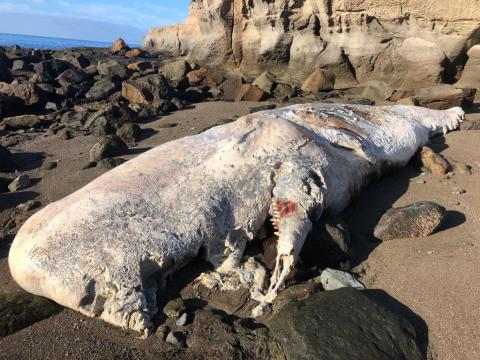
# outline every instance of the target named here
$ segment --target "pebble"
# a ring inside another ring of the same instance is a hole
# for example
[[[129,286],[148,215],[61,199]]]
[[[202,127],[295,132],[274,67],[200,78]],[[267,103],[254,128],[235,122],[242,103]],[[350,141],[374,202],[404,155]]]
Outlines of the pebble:
[[[42,167],[42,169],[47,170],[51,170],[57,167],[57,162],[53,161],[48,161],[50,162],[46,162]]]
[[[17,191],[22,190],[30,186],[31,182],[30,178],[26,175],[21,175],[13,180],[8,186],[8,188],[11,192],[15,192]]]
[[[459,195],[465,194],[466,192],[466,190],[460,187],[457,187],[453,188],[452,194]]]
[[[188,324],[189,320],[188,314],[185,312],[177,319],[176,324],[178,326],[184,326]]]
[[[358,289],[365,289],[365,286],[356,279],[352,274],[345,272],[328,268],[322,272],[320,276],[320,280],[324,289],[328,291],[340,289],[341,288],[350,287]]]
[[[36,208],[40,206],[40,201],[36,200],[29,200],[29,201],[19,204],[16,208],[21,211],[29,211]]]
[[[178,332],[169,332],[167,336],[165,341],[170,344],[177,346],[182,346],[183,344],[183,334]]]
[[[426,181],[424,180],[419,180],[415,182],[418,184],[426,184]]]

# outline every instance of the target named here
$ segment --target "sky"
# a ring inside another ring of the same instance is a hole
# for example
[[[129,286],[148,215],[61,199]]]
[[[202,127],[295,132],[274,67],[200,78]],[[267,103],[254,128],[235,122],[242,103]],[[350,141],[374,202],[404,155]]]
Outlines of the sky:
[[[64,0],[16,0],[4,1],[0,0],[0,33],[7,33],[44,36],[67,38],[84,40],[105,41],[109,42],[120,36],[128,42],[141,44],[141,38],[151,27],[169,25],[181,22],[187,17],[190,0],[115,0],[82,1]]]

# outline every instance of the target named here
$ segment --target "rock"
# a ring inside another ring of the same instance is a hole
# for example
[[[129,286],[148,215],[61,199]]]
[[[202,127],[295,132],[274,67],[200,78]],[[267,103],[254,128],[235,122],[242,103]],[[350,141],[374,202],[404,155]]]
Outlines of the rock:
[[[149,104],[156,105],[160,104],[163,100],[171,98],[171,89],[165,77],[159,74],[152,74],[133,80],[126,81],[122,83],[122,97],[124,98],[132,104],[136,104],[149,105]]]
[[[287,100],[295,96],[295,90],[291,85],[285,84],[278,84],[275,88],[274,93],[274,97],[282,99]]]
[[[53,59],[51,60],[43,61],[34,65],[34,70],[36,74],[38,81],[44,83],[50,83],[54,81],[57,77],[65,71],[74,67],[73,65],[66,61],[61,60],[57,59]]]
[[[350,288],[343,288],[338,290],[318,293],[305,300],[292,302],[286,306],[270,320],[268,324],[273,335],[283,347],[284,357],[288,360],[298,359],[300,353],[302,359],[308,360],[312,359],[407,359],[411,360],[423,358],[418,346],[414,329],[407,321],[396,316],[371,300],[361,291]]]
[[[116,60],[109,60],[105,62],[101,62],[97,65],[97,69],[99,74],[104,77],[117,77],[123,80],[127,79],[131,75],[126,65],[121,64]]]
[[[84,54],[74,53],[70,53],[64,55],[60,57],[60,60],[63,60],[71,64],[77,68],[81,69],[85,69],[91,65],[90,60],[83,55]]]
[[[17,205],[16,209],[26,212],[34,209],[40,206],[41,205],[40,201],[36,200],[30,200],[28,201]]]
[[[96,165],[97,166],[104,168],[109,170],[114,168],[126,162],[126,160],[121,158],[112,158],[108,157],[98,162]]]
[[[140,61],[138,62],[130,63],[127,68],[133,71],[143,71],[148,70],[153,68],[153,66],[151,62],[145,61]]]
[[[143,50],[138,48],[133,48],[135,49],[128,50],[125,54],[126,57],[129,58],[136,58],[134,57],[142,58],[146,58],[148,57],[148,53],[147,52]]]
[[[67,126],[79,128],[82,128],[83,126],[86,122],[89,116],[90,112],[86,110],[85,110],[77,112],[75,111],[69,111],[65,113],[64,114],[61,119],[61,123]]]
[[[37,115],[20,115],[22,116],[11,117],[3,119],[4,120],[0,123],[5,125],[9,128],[14,130],[19,129],[23,129],[27,130],[27,129],[39,127],[41,125],[41,121]]]
[[[30,82],[13,82],[10,84],[0,83],[0,92],[1,92],[9,96],[13,96],[22,99],[25,105],[29,106],[44,105],[48,101],[48,97],[42,89],[35,84]]]
[[[28,70],[32,69],[32,66],[24,61],[22,60],[14,60],[13,63],[11,70],[13,71],[20,70]]]
[[[254,101],[259,102],[267,99],[268,98],[268,94],[266,92],[259,88],[253,85],[249,84],[243,84],[240,88],[239,92],[235,100],[236,101]]]
[[[8,185],[8,189],[12,192],[14,192],[22,190],[27,188],[31,185],[31,181],[28,175],[21,175],[16,178]]]
[[[113,93],[119,89],[119,86],[117,82],[107,78],[100,80],[96,82],[90,90],[86,93],[85,98],[92,100],[102,100],[113,94]]]
[[[88,129],[95,125],[95,126],[99,125],[99,118],[105,118],[107,124],[116,129],[127,123],[132,123],[136,121],[138,116],[132,109],[122,102],[118,103],[108,104],[100,108],[99,110],[89,117],[88,121],[85,123],[84,128]]]
[[[473,88],[480,89],[480,45],[475,45],[468,50],[467,54],[468,60],[465,66],[462,74],[459,80],[455,85],[456,87],[461,88]]]
[[[141,131],[142,131],[138,124],[131,123],[127,123],[123,125],[116,131],[116,135],[126,143],[135,143],[140,139]]]
[[[444,207],[432,202],[418,202],[408,206],[397,208],[393,208],[387,211],[381,218],[378,224],[375,228],[374,233],[375,237],[384,241],[405,238],[424,237],[433,233],[441,224],[444,218],[446,211]]]
[[[166,63],[162,65],[160,71],[165,77],[167,79],[171,81],[177,81],[183,78],[187,73],[191,71],[191,67],[186,61],[182,60],[171,61]]]
[[[126,43],[122,38],[118,38],[113,44],[111,48],[111,52],[114,56],[115,55],[122,51],[129,51],[130,49],[128,45]]]
[[[187,313],[185,311],[177,320],[175,324],[177,326],[178,326],[182,327],[187,325],[189,321],[189,318]]]
[[[335,83],[335,74],[331,71],[323,69],[317,69],[312,72],[310,76],[306,78],[301,87],[301,90],[305,92],[310,92],[329,91],[334,89]]]
[[[269,94],[271,94],[274,89],[276,85],[275,79],[273,75],[267,71],[266,71],[256,78],[252,84],[252,85],[256,86],[261,89],[265,92]]]
[[[464,131],[475,130],[480,130],[480,120],[474,121],[476,120],[466,120],[460,124],[460,130]]]
[[[239,94],[241,88],[243,84],[244,83],[242,78],[238,77],[234,78],[231,78],[226,80],[221,84],[219,85],[219,89],[222,91],[224,100],[229,101],[235,101],[237,98]]]
[[[250,107],[248,110],[249,113],[254,113],[258,112],[263,111],[274,109],[276,108],[276,104],[267,104],[265,105]]]
[[[56,80],[63,86],[65,86],[79,84],[87,80],[88,76],[87,74],[82,71],[78,70],[69,69],[64,72],[58,76]]]
[[[211,88],[220,85],[224,79],[222,75],[218,72],[214,70],[205,68],[206,67],[201,67],[200,69],[191,71],[186,75],[189,81],[189,85],[192,87],[207,87]]]
[[[188,88],[181,94],[181,98],[187,101],[195,103],[196,102],[200,102],[207,98],[208,94],[201,89],[196,87],[189,87],[191,88]]]
[[[34,323],[47,318],[57,313],[61,310],[61,307],[46,298],[31,295],[22,291],[22,292],[14,294],[0,294],[0,337],[4,337],[29,326]]]
[[[164,306],[163,311],[165,315],[169,318],[173,319],[177,318],[180,314],[181,312],[185,310],[185,306],[182,299],[180,298],[176,298],[178,299],[171,300]]]
[[[92,147],[90,151],[90,160],[93,161],[98,162],[103,159],[109,157],[113,157],[117,156],[122,155],[128,152],[128,147],[120,138],[115,135],[110,135],[103,138]]]
[[[419,89],[414,92],[414,97],[417,102],[419,106],[425,107],[433,109],[443,110],[462,105],[464,94],[462,90],[454,87],[450,85],[443,84],[427,88],[423,88]]]
[[[363,85],[364,89],[361,95],[362,98],[368,99],[374,101],[385,101],[389,99],[394,94],[394,89],[384,81],[370,80]]]
[[[418,158],[420,165],[430,171],[434,174],[439,175],[443,175],[449,172],[451,167],[448,161],[441,155],[434,152],[431,148],[425,146],[420,150]]]
[[[13,170],[14,166],[13,165],[13,159],[12,155],[8,149],[1,145],[0,146],[0,171],[3,172],[8,172],[12,170]]]
[[[0,63],[0,82],[4,82],[8,83],[12,82],[13,79],[11,71],[7,67],[3,66]]]
[[[339,290],[337,289],[348,287],[357,289],[361,290],[365,289],[365,286],[357,280],[354,276],[349,273],[328,268],[321,272],[320,280],[324,289],[328,291]]]
[[[453,188],[452,194],[457,195],[462,195],[466,193],[466,190],[461,187],[457,187]]]
[[[42,167],[43,170],[47,170],[47,171],[55,169],[58,165],[59,164],[55,161],[47,161],[49,162],[45,162]]]
[[[9,96],[5,95],[0,92],[0,119],[7,117],[15,116],[20,115],[25,112],[25,106],[23,100],[17,97],[13,96]]]
[[[170,344],[181,347],[183,347],[184,343],[184,337],[182,333],[178,332],[169,332],[167,336],[165,341]]]
[[[307,268],[315,267],[324,268],[328,267],[337,268],[348,271],[355,259],[355,253],[348,226],[341,218],[333,216],[328,216],[324,215],[313,227],[307,238],[300,254],[303,263]]]

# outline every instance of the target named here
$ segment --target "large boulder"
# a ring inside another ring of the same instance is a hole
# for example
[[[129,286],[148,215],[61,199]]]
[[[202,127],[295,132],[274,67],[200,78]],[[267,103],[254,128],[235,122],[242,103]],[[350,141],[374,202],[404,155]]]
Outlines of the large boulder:
[[[432,234],[441,224],[444,218],[446,211],[444,207],[432,202],[419,202],[403,207],[389,209],[381,218],[374,231],[375,237],[383,241],[397,239],[406,238],[423,237]]]
[[[157,105],[163,101],[161,100],[170,99],[172,95],[172,91],[168,82],[162,74],[152,74],[132,80],[122,82],[122,97],[124,98],[132,104],[138,104],[145,105],[150,104]]]
[[[306,78],[301,87],[301,90],[305,92],[310,92],[329,91],[334,89],[335,83],[335,75],[332,71],[321,69],[317,69],[311,73],[309,77]]]
[[[151,29],[144,39],[144,48],[153,53],[170,53],[175,56],[185,56],[188,61],[207,66],[220,66],[230,71],[241,72],[251,80],[267,70],[273,74],[278,82],[298,85],[317,68],[325,68],[336,72],[337,87],[350,86],[370,80],[381,80],[396,88],[402,85],[412,88],[425,81],[438,81],[445,72],[450,80],[455,77],[465,56],[464,49],[478,42],[480,11],[477,0],[454,1],[446,0],[414,0],[296,1],[272,0],[267,2],[262,0],[242,1],[220,0],[216,1],[196,0],[191,2],[189,18],[183,24]]]
[[[10,84],[0,83],[0,92],[5,94],[9,96],[13,96],[22,99],[25,105],[30,106],[45,105],[48,100],[47,94],[37,85],[33,83],[29,82],[19,82],[15,81]]]
[[[270,320],[269,325],[271,332],[283,347],[284,355],[287,360],[345,359],[396,360],[419,360],[423,358],[416,341],[416,334],[411,324],[395,315],[371,300],[361,291],[350,288],[344,288],[337,290],[318,293],[307,299],[291,302],[282,309]]]
[[[459,88],[473,88],[480,89],[480,45],[476,45],[471,48],[467,51],[468,60],[461,76],[459,80],[455,86]]]

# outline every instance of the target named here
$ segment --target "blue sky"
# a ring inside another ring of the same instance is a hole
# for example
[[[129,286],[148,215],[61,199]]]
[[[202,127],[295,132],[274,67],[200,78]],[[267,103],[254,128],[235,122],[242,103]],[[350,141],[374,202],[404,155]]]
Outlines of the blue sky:
[[[148,1],[138,0],[100,0],[96,1],[50,0],[16,0],[0,1],[0,33],[8,33],[73,38],[85,40],[110,41],[114,38],[120,36],[131,42],[140,43],[142,37],[150,27],[167,25],[181,22],[187,17],[190,0],[152,0]]]

